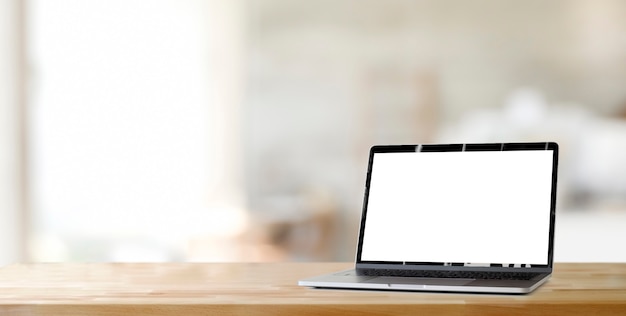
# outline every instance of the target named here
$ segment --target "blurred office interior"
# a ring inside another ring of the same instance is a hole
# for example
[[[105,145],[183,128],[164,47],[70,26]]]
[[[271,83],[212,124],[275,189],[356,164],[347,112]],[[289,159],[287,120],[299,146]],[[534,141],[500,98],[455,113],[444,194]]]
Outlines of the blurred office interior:
[[[626,236],[626,2],[619,0],[526,1],[514,0],[328,0],[306,1],[276,0],[120,0],[98,1],[62,0],[7,0],[0,4],[0,214],[0,265],[18,261],[349,261],[353,259],[362,200],[368,148],[374,144],[468,142],[559,141],[561,148],[556,240],[556,261],[626,261],[626,253],[615,248]]]

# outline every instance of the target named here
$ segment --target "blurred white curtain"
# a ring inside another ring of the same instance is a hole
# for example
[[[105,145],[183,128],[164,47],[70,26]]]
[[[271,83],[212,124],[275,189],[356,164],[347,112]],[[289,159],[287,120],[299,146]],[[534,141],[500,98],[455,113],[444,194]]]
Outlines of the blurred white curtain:
[[[224,225],[224,218],[241,211],[242,199],[239,188],[238,133],[237,117],[241,90],[241,9],[238,1],[168,0],[146,1],[138,0],[85,1],[79,0],[32,0],[29,7],[31,62],[34,73],[31,121],[33,225],[32,259],[36,261],[157,261],[184,260],[186,243],[194,236],[209,233],[214,229],[240,229],[239,223]]]

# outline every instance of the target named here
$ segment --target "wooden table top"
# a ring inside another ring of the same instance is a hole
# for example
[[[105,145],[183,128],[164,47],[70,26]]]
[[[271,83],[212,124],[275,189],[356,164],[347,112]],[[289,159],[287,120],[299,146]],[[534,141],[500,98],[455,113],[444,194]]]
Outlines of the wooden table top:
[[[579,315],[626,315],[626,264],[598,264],[564,263],[556,264],[552,278],[532,294],[524,295],[461,294],[443,293],[341,290],[317,289],[296,286],[299,279],[352,267],[351,263],[105,263],[90,264],[58,263],[54,264],[18,264],[0,268],[0,315],[205,315],[218,313],[222,315],[244,314],[249,315],[368,315],[379,314],[414,315],[418,312],[437,315],[552,315],[556,314]]]

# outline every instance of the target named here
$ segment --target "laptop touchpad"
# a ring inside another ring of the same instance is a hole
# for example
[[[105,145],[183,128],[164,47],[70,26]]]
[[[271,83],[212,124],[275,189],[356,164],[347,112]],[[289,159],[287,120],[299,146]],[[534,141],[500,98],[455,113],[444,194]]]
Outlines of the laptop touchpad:
[[[381,277],[377,277],[362,282],[365,283],[393,284],[427,285],[431,285],[454,286],[461,286],[469,283],[475,280],[473,279],[457,279],[435,278],[429,278],[407,277],[394,277],[382,276]]]

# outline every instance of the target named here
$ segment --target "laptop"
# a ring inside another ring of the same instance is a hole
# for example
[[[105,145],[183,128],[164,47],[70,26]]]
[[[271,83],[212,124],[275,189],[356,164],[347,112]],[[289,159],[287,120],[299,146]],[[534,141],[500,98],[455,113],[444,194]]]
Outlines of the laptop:
[[[555,142],[527,143],[389,145],[373,146],[370,151],[355,265],[353,269],[304,279],[297,282],[301,286],[327,288],[523,294],[532,292],[549,279],[553,269],[554,231],[558,157],[559,147]]]

